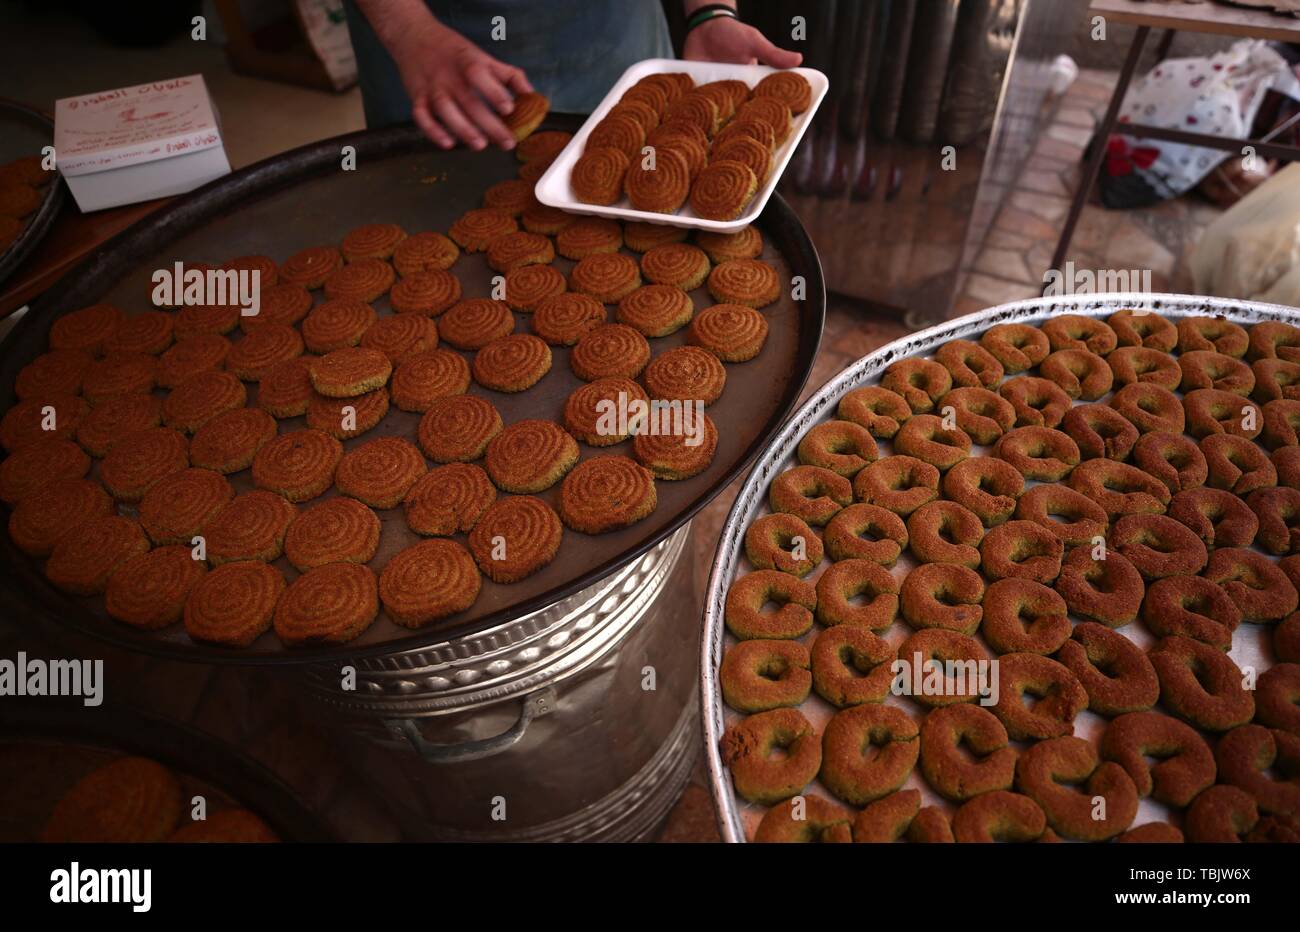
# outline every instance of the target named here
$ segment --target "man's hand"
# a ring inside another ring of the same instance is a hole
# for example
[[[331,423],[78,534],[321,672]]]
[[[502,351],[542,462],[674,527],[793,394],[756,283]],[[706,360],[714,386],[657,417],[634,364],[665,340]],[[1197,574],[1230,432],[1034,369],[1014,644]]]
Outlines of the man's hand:
[[[534,90],[523,71],[498,60],[435,19],[421,1],[393,0],[363,2],[359,4],[395,61],[411,101],[413,120],[436,145],[449,150],[458,140],[476,151],[485,147],[489,140],[504,149],[514,148],[514,136],[497,115],[512,112],[514,95]]]
[[[686,37],[682,56],[687,60],[748,64],[762,64],[784,69],[798,66],[803,61],[800,53],[782,49],[770,42],[756,29],[729,16],[719,16],[705,22],[689,32]]]

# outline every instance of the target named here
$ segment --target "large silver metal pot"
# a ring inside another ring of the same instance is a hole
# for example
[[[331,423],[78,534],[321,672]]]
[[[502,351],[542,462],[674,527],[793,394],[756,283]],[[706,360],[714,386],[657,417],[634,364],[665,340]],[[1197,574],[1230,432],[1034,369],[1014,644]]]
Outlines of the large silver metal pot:
[[[840,398],[854,389],[876,383],[885,369],[897,360],[929,354],[951,339],[975,339],[991,326],[1013,322],[1038,324],[1054,315],[1067,313],[1103,317],[1123,308],[1143,308],[1171,319],[1190,316],[1220,316],[1244,325],[1276,320],[1294,324],[1300,321],[1300,309],[1275,305],[1176,295],[1114,294],[1037,299],[998,306],[926,329],[892,343],[860,359],[820,389],[785,425],[757,461],[736,499],[722,531],[711,573],[705,602],[701,670],[705,744],[710,782],[723,838],[730,842],[746,842],[766,808],[746,803],[735,794],[730,775],[722,762],[718,744],[727,726],[742,717],[724,705],[717,675],[725,647],[735,641],[726,631],[723,618],[726,594],[732,581],[744,566],[743,540],[746,529],[766,508],[768,486],[773,477],[796,463],[795,449],[810,427],[833,416]],[[1234,660],[1264,669],[1271,665],[1261,626],[1245,625],[1237,631],[1243,637],[1233,645]],[[1076,734],[1094,738],[1105,722],[1087,710],[1076,721]],[[816,725],[834,711],[814,695],[802,708]],[[1165,818],[1150,799],[1143,800],[1137,823]],[[914,774],[907,786],[921,789],[926,804],[945,804]],[[1137,640],[1144,633],[1122,629]],[[882,442],[882,456],[889,447]]]
[[[660,823],[683,788],[698,753],[697,643],[700,596],[687,525],[621,570],[562,602],[483,632],[414,651],[305,669],[305,684],[311,696],[332,710],[337,732],[359,770],[385,798],[413,838],[455,841],[627,841],[643,839]]]

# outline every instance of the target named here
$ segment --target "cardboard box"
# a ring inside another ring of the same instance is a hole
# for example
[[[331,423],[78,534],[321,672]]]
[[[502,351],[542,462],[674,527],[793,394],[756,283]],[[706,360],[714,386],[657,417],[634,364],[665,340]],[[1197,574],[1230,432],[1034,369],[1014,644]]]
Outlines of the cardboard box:
[[[231,172],[216,113],[201,74],[57,100],[55,111],[55,161],[82,211],[91,211],[184,193]]]

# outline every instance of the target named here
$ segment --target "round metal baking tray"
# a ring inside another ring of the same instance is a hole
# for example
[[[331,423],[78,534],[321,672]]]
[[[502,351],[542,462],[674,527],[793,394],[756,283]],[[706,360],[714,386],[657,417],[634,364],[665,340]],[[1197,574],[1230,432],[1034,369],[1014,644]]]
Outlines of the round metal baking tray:
[[[9,699],[0,729],[0,744],[36,744],[56,747],[91,758],[91,767],[124,754],[144,756],[167,766],[182,776],[205,785],[228,797],[230,802],[258,814],[285,842],[335,842],[337,838],[279,777],[231,745],[191,727],[122,707],[85,708],[79,700]],[[21,791],[16,779],[5,786],[8,791]]]
[[[909,335],[865,356],[822,387],[788,421],[757,461],[736,499],[722,530],[706,596],[701,661],[704,736],[710,784],[724,841],[746,842],[766,808],[749,804],[735,793],[730,776],[720,757],[719,741],[728,726],[743,717],[726,706],[721,696],[718,672],[725,648],[736,642],[723,625],[726,591],[746,563],[743,546],[744,533],[753,520],[767,511],[767,489],[772,478],[794,465],[797,444],[812,426],[833,417],[838,400],[852,390],[876,383],[886,367],[899,360],[928,354],[952,339],[975,339],[992,326],[1011,322],[1037,324],[1055,314],[1069,313],[1103,318],[1122,308],[1142,308],[1169,318],[1218,315],[1244,325],[1268,321],[1300,324],[1300,310],[1283,306],[1180,295],[1112,294],[1029,300],[990,308]],[[1256,662],[1266,655],[1258,642],[1266,626],[1242,625],[1232,652],[1239,663]],[[835,710],[812,692],[800,711],[821,713],[812,721],[821,731],[821,722]],[[925,805],[947,804],[924,784],[916,770],[905,786],[921,789]],[[1161,817],[1152,800],[1144,799],[1136,824]],[[1097,719],[1093,726],[1105,721],[1085,710],[1076,721],[1076,734],[1090,735],[1078,722],[1089,716]],[[905,550],[897,566],[904,567],[908,556]],[[1137,625],[1119,629],[1131,636]],[[830,791],[818,790],[831,799]]]
[[[0,164],[25,156],[40,155],[42,147],[53,144],[54,123],[49,116],[38,110],[16,101],[0,98]],[[41,205],[26,219],[24,228],[10,246],[0,253],[0,284],[7,280],[46,234],[63,205],[67,195],[61,177],[57,175],[45,188]]]
[[[478,206],[485,187],[516,175],[514,154],[498,151],[436,150],[414,127],[398,127],[341,136],[279,155],[207,185],[150,216],[115,238],[38,300],[0,348],[0,411],[15,403],[12,388],[18,369],[46,349],[49,327],[56,317],[96,301],[110,301],[129,311],[146,306],[150,272],[178,260],[217,262],[237,255],[265,253],[280,261],[303,247],[339,242],[347,231],[365,222],[397,222],[410,231],[447,229],[459,214]],[[195,644],[178,624],[158,632],[142,632],[108,620],[100,599],[77,599],[59,592],[44,579],[39,562],[24,556],[0,533],[0,585],[29,602],[31,611],[128,648],[184,660],[252,664],[318,662],[402,652],[480,632],[551,605],[609,575],[673,533],[739,475],[793,409],[815,359],[824,320],[825,295],[818,255],[797,218],[779,197],[772,199],[758,224],[765,237],[765,259],[777,266],[784,286],[781,299],[763,311],[771,329],[762,355],[748,363],[728,366],[727,392],[707,410],[720,429],[717,453],[709,469],[689,481],[657,483],[658,507],[651,516],[626,529],[594,537],[567,531],[556,560],[534,576],[507,587],[486,580],[473,609],[417,631],[399,627],[383,615],[357,639],[342,646],[286,650],[270,631],[245,651]],[[472,386],[469,392],[489,397],[507,424],[529,417],[559,419],[566,398],[580,383],[570,370],[567,348],[555,348],[552,371],[530,391],[512,396]],[[379,513],[383,524],[379,553],[371,564],[377,571],[403,545],[415,541],[398,510]],[[481,254],[463,256],[454,268],[468,297],[490,295],[492,273]],[[413,437],[420,416],[391,409],[380,427],[343,444],[347,449],[380,435]],[[685,343],[685,330],[651,341],[655,353]],[[597,450],[582,446],[582,456],[629,453],[630,442]],[[572,130],[581,119],[554,116],[543,128]],[[795,275],[805,279],[805,295],[794,301],[788,284]],[[246,471],[231,477],[238,492],[252,487]],[[350,146],[355,153],[356,171],[340,168]],[[702,288],[692,294],[697,309],[712,303]],[[282,432],[303,426],[299,417],[282,422]],[[572,262],[558,258],[555,265],[567,274]],[[541,495],[554,504],[559,485]],[[380,314],[388,313],[386,298],[374,303]],[[517,314],[516,329],[527,326]]]

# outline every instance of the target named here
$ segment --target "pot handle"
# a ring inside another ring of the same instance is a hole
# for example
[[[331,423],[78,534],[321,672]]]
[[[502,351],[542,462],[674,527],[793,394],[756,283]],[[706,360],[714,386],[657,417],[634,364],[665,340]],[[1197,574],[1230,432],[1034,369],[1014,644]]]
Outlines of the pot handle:
[[[550,686],[529,694],[523,697],[519,719],[506,731],[493,737],[454,744],[434,744],[425,739],[414,719],[409,718],[390,720],[386,722],[389,728],[405,737],[412,747],[427,763],[434,764],[454,763],[482,759],[504,751],[522,739],[530,723],[536,718],[554,711],[556,700],[555,690]]]

